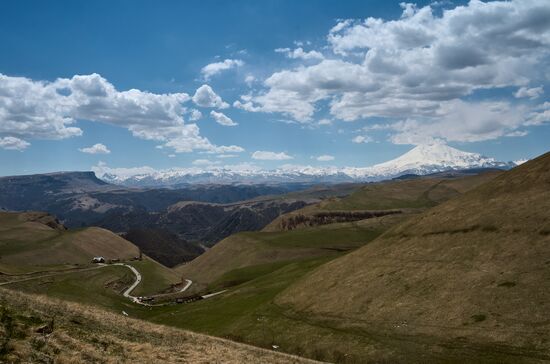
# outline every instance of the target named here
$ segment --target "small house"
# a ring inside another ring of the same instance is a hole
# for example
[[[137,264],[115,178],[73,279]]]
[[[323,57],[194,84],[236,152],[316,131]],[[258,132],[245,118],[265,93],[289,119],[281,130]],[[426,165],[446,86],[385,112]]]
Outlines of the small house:
[[[95,257],[92,259],[92,263],[96,264],[99,263],[105,263],[105,261],[104,257],[98,256],[100,257]]]

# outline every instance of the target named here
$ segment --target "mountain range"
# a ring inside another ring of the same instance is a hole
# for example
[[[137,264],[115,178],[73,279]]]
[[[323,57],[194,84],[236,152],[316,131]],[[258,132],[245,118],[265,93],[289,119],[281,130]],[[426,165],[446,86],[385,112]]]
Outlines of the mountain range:
[[[465,152],[441,143],[419,145],[401,156],[392,160],[369,167],[322,167],[287,165],[271,170],[263,170],[254,165],[214,166],[205,169],[199,168],[172,168],[159,171],[149,167],[131,169],[123,168],[112,168],[102,165],[91,168],[99,178],[112,184],[141,187],[152,186],[179,186],[187,184],[198,184],[219,183],[224,184],[240,183],[255,184],[278,183],[330,183],[379,181],[396,177],[407,174],[423,175],[445,171],[485,168],[510,169],[521,162],[503,162],[475,153]]]

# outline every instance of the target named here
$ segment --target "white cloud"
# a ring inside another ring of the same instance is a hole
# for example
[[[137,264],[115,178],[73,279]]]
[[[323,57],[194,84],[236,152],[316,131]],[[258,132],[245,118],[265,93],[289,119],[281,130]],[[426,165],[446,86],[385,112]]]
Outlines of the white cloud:
[[[523,87],[519,88],[517,92],[513,95],[517,98],[526,98],[535,99],[539,97],[543,94],[544,94],[544,90],[542,86],[538,87],[534,87],[534,88]]]
[[[273,73],[264,82],[265,88],[256,93],[242,96],[233,106],[252,112],[281,113],[301,122],[313,122],[316,111],[327,104],[333,117],[347,121],[376,117],[394,120],[414,119],[431,138],[445,133],[453,140],[469,141],[490,139],[501,136],[521,126],[516,113],[502,121],[483,116],[474,118],[475,122],[469,122],[460,117],[456,119],[451,132],[447,133],[438,128],[444,125],[451,125],[449,109],[464,115],[477,107],[474,101],[463,101],[477,91],[511,87],[525,88],[517,93],[518,97],[535,97],[544,91],[538,88],[530,89],[526,85],[538,81],[542,83],[548,79],[550,64],[550,2],[543,0],[474,2],[435,13],[430,6],[420,7],[402,3],[403,13],[401,18],[393,20],[370,18],[363,20],[342,20],[330,30],[326,40],[334,55],[313,65],[307,63]],[[497,117],[502,113],[489,110],[489,114]],[[290,54],[289,48],[280,51]],[[446,119],[443,123],[438,122],[442,117]],[[498,104],[497,109],[506,108]]]
[[[225,59],[225,61],[212,63],[207,65],[201,69],[201,73],[205,80],[209,80],[213,76],[222,72],[223,71],[242,66],[244,65],[244,61],[237,59]]]
[[[371,142],[372,140],[373,139],[369,136],[358,135],[352,139],[352,142],[358,144]]]
[[[98,143],[90,147],[80,148],[79,151],[90,154],[108,154],[112,152],[103,144],[99,143]]]
[[[322,119],[318,121],[318,125],[322,126],[331,125],[332,123],[333,122],[329,119],[325,119],[327,118],[323,119]]]
[[[508,137],[521,137],[525,136],[529,134],[527,131],[522,131],[518,130],[506,134],[505,136]]]
[[[196,121],[202,118],[203,115],[202,114],[199,110],[195,109],[191,109],[190,111],[190,115],[189,119],[192,121]]]
[[[390,140],[397,144],[423,144],[438,139],[442,139],[450,141],[469,142],[488,140],[504,136],[524,124],[525,108],[519,105],[513,106],[504,102],[466,102],[457,100],[445,104],[441,109],[440,118],[419,120],[410,118],[393,124],[389,127],[394,133]]]
[[[168,154],[168,157],[170,158],[174,158],[177,156],[174,154]]]
[[[218,108],[223,109],[229,107],[227,103],[223,101],[221,97],[217,95],[209,85],[204,84],[197,89],[192,99],[195,104],[201,107]]]
[[[224,114],[223,113],[212,110],[210,114],[213,119],[219,124],[225,126],[237,126],[238,124]]]
[[[286,57],[291,59],[314,60],[320,60],[324,59],[323,55],[317,51],[312,51],[306,52],[300,47],[295,49],[285,48],[278,48],[274,51],[278,53],[283,53]]]
[[[293,157],[283,152],[278,153],[269,151],[255,151],[252,155],[252,159],[261,160],[286,160],[293,159]]]
[[[197,159],[192,162],[192,165],[199,166],[209,166],[216,165],[220,163],[219,161],[211,161],[207,159]]]
[[[8,150],[17,150],[21,151],[25,149],[31,144],[21,139],[14,137],[8,136],[6,137],[0,137],[0,148],[2,148]]]
[[[82,135],[82,129],[72,125],[79,119],[114,125],[128,129],[134,137],[162,142],[165,147],[173,147],[176,152],[189,152],[197,149],[215,152],[221,148],[236,148],[236,146],[215,146],[206,138],[202,137],[196,124],[186,124],[182,116],[186,110],[183,104],[191,98],[186,93],[158,94],[132,89],[125,91],[119,91],[110,83],[98,74],[84,75],[76,75],[71,78],[60,78],[53,82],[37,81],[21,77],[12,77],[0,74],[0,137],[7,136],[21,139],[62,139]],[[213,97],[211,101],[221,107],[226,105],[219,98]],[[204,100],[199,92],[197,100]]]
[[[316,158],[317,161],[325,162],[328,161],[332,161],[336,158],[334,156],[328,155],[321,155]]]
[[[550,102],[545,102],[537,106],[534,109],[527,117],[527,121],[526,125],[539,125],[550,122]]]
[[[237,157],[237,155],[231,154],[219,154],[221,155],[217,155],[216,157],[222,159],[233,158]]]
[[[252,85],[256,80],[256,78],[252,75],[247,75],[244,80],[246,84],[250,87],[252,86]]]

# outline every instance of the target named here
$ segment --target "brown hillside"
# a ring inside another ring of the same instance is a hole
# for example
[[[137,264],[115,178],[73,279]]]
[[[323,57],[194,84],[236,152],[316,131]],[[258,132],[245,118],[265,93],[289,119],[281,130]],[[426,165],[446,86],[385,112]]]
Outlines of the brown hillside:
[[[212,337],[152,324],[85,306],[50,299],[43,296],[26,295],[12,291],[0,289],[0,362],[5,363],[191,363],[314,363],[313,361],[270,351]]]
[[[325,320],[340,327],[352,328],[363,335],[385,338],[389,352],[408,351],[405,357],[436,361],[446,360],[459,350],[462,361],[491,362],[534,362],[550,360],[550,163],[550,154],[548,153],[496,178],[458,197],[411,218],[364,247],[346,256],[327,263],[282,293],[277,299],[277,303]]]

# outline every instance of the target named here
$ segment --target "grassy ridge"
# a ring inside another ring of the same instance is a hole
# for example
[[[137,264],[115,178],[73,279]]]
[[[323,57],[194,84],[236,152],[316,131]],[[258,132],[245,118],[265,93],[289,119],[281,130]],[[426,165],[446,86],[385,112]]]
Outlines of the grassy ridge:
[[[397,180],[366,184],[356,189],[348,196],[340,198],[329,198],[317,204],[304,207],[304,208],[281,216],[265,227],[263,231],[275,231],[286,230],[283,222],[294,216],[302,215],[307,216],[313,216],[318,213],[329,212],[356,211],[377,211],[402,210],[409,213],[420,212],[457,196],[481,184],[491,180],[502,173],[501,171],[490,171],[477,175],[473,175],[457,178],[427,177],[408,180]]]

